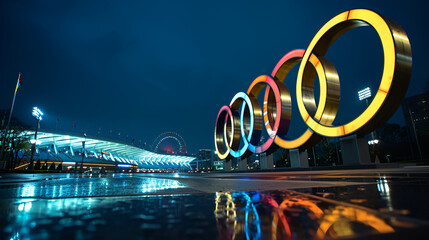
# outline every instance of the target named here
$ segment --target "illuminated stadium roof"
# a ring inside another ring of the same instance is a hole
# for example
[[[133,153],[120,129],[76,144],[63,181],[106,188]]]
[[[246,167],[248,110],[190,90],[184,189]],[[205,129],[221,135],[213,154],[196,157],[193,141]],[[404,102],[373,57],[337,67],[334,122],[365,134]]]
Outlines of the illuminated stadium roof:
[[[85,162],[105,164],[125,164],[136,165],[140,168],[190,168],[189,163],[197,158],[193,157],[176,155],[167,155],[154,153],[135,146],[100,138],[96,138],[91,136],[86,137],[69,134],[63,134],[43,131],[39,131],[37,135],[37,147],[35,159],[48,159],[65,162],[80,162],[82,158],[82,153],[83,143],[85,140]],[[28,131],[23,134],[31,137],[29,139],[34,139],[34,131]],[[35,141],[31,140],[33,144]]]

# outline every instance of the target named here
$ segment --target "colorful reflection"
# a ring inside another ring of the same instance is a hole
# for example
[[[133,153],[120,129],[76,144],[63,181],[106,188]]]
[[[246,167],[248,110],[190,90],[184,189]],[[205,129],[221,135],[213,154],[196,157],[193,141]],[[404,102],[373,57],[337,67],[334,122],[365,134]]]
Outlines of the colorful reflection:
[[[326,210],[325,215],[321,219],[317,233],[317,238],[332,237],[343,237],[357,235],[362,232],[381,233],[390,233],[395,231],[392,226],[388,225],[385,220],[381,219],[381,218],[360,209],[342,206],[336,206],[335,208]]]
[[[116,178],[84,178],[78,179],[74,178],[58,180],[54,180],[33,182],[29,182],[22,184],[15,188],[11,188],[11,195],[24,198],[53,198],[76,197],[88,197],[114,195],[135,195],[151,193],[169,189],[173,189],[184,188],[185,186],[176,180],[168,179],[146,178],[136,178],[136,180],[131,183],[123,178],[120,177]]]
[[[256,208],[248,194],[239,192],[239,193],[222,193],[216,193],[215,201],[216,205],[214,213],[215,215],[220,239],[259,239],[261,235],[260,219]]]
[[[215,202],[216,206],[215,214],[220,239],[258,239],[262,238],[279,239],[315,239],[353,237],[369,234],[384,233],[391,233],[407,225],[397,219],[379,213],[368,209],[347,205],[343,205],[336,202],[327,201],[304,194],[286,191],[266,194],[261,192],[242,193],[244,192],[235,193],[221,192],[216,194]]]
[[[393,207],[391,195],[390,188],[388,181],[386,178],[387,177],[380,177],[377,181],[377,189],[382,200],[385,201],[387,209],[390,211],[393,211]]]
[[[232,194],[233,198],[239,198],[245,200],[237,204],[240,204],[236,206],[240,215],[244,214],[244,218],[240,218],[237,225],[240,225],[244,231],[246,239],[259,239],[261,235],[260,220],[258,213],[255,206],[250,198],[248,194],[240,192]]]
[[[237,221],[236,217],[237,215],[235,209],[236,209],[230,193],[225,193],[219,192],[221,193],[216,193],[215,203],[216,205],[214,213],[216,220],[219,233],[219,239],[235,239],[237,226]]]
[[[152,178],[147,183],[143,183],[142,186],[142,192],[144,193],[148,193],[156,191],[164,190],[169,189],[173,189],[182,188],[185,186],[181,184],[176,180],[162,179],[158,179]]]

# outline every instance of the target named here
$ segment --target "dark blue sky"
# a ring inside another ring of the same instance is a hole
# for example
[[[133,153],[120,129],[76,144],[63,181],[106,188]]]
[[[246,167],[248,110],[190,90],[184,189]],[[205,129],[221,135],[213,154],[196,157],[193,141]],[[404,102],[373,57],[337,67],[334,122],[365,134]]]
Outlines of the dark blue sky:
[[[421,1],[191,1],[69,1],[18,1],[6,0],[0,2],[0,109],[6,109],[10,106],[18,72],[23,72],[22,84],[17,97],[14,115],[30,124],[34,124],[31,115],[31,108],[38,105],[46,114],[41,124],[41,128],[54,129],[59,118],[59,130],[84,132],[95,135],[101,127],[101,135],[114,138],[120,131],[122,141],[128,135],[149,144],[162,132],[171,131],[179,133],[186,140],[190,152],[195,152],[200,148],[212,148],[214,125],[218,111],[222,105],[228,104],[235,93],[246,90],[250,84],[257,76],[270,73],[279,59],[286,53],[294,49],[305,48],[322,25],[339,13],[354,8],[366,8],[374,10],[397,21],[406,31],[410,39],[413,53],[413,73],[407,96],[412,96],[423,92],[429,77],[426,67],[428,50],[427,15],[428,3]],[[364,104],[357,100],[357,91],[367,86],[378,87],[382,69],[382,56],[381,45],[375,32],[369,27],[354,30],[343,35],[331,48],[326,56],[334,63],[340,75],[342,96],[337,122],[348,122],[364,110]],[[287,85],[294,95],[297,68],[287,77]],[[390,121],[403,124],[402,111],[398,111]],[[299,122],[299,114],[295,105],[293,115]],[[292,122],[294,129],[302,128],[303,124]],[[290,136],[299,135],[299,130],[293,130]],[[71,128],[76,122],[76,129]]]

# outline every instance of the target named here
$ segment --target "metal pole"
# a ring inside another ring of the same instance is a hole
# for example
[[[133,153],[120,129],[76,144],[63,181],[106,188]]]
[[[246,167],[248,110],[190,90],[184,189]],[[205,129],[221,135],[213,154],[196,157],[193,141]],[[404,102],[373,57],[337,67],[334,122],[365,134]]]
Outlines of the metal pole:
[[[375,134],[373,130],[371,133],[371,137],[372,139],[370,140],[375,140]],[[368,98],[364,99],[366,100],[366,104],[368,108],[369,107],[369,103]]]
[[[411,134],[408,128],[407,129],[407,133],[408,141],[409,145],[412,158],[414,159],[415,155],[412,144],[411,135]]]
[[[336,152],[337,158],[337,164],[340,165],[339,151],[338,146],[336,141],[335,143]]]
[[[16,95],[18,87],[20,76],[21,78],[21,73],[19,73],[17,84],[13,97],[13,99],[11,109],[9,115],[7,124],[6,128],[5,133],[2,140],[1,155],[0,157],[2,161],[3,160],[4,150],[5,145],[5,141],[7,137],[10,125],[11,118],[14,107],[15,99],[16,99]],[[4,165],[2,166],[5,170],[6,166],[6,161],[4,161]]]
[[[86,137],[86,133],[84,134],[85,138],[83,142],[82,157],[81,165],[81,169],[80,170],[82,174],[83,172],[83,165],[85,154],[85,147]]]
[[[31,152],[30,167],[29,169],[32,170],[34,170],[34,153],[36,149],[37,139],[37,135],[39,127],[40,119],[37,119],[37,124],[35,132],[35,138],[34,136],[35,141],[33,145],[32,146]]]
[[[418,150],[420,158],[421,162],[422,160],[422,156],[419,142],[416,131],[414,121],[412,115],[411,109],[409,106],[409,112],[413,128],[415,137]]]
[[[7,132],[10,126],[10,123],[12,114],[14,107],[14,105],[16,97],[16,92],[18,91],[15,91],[13,98],[12,104],[10,112],[8,119],[7,126],[6,125],[6,130]]]
[[[313,156],[314,166],[316,167],[317,166],[316,163],[316,157],[315,153],[314,146],[312,148]]]

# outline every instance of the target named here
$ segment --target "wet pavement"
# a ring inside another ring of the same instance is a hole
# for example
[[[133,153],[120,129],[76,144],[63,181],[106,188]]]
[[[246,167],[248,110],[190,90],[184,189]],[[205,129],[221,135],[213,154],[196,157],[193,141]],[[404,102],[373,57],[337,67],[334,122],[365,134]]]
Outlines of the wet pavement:
[[[0,239],[209,239],[412,239],[427,239],[426,232],[429,226],[429,198],[429,167],[409,167],[408,168],[285,172],[253,173],[177,174],[83,174],[0,174]]]

